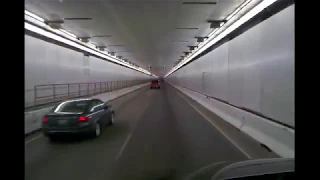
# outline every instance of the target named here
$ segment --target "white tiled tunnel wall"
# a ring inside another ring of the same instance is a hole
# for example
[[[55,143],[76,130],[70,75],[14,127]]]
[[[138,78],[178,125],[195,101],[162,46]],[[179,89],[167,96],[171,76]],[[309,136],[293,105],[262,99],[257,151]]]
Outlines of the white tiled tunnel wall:
[[[32,103],[34,100],[34,93],[33,89],[35,85],[53,84],[62,83],[77,83],[100,82],[110,81],[133,80],[149,79],[151,77],[147,75],[128,68],[123,67],[98,58],[90,56],[89,60],[89,64],[85,64],[83,52],[82,53],[63,47],[26,35],[25,36],[25,105]],[[79,87],[70,87],[70,91],[76,91]],[[60,87],[61,91],[68,87]],[[53,93],[48,91],[47,94]],[[87,87],[81,87],[81,89],[86,88]]]
[[[215,97],[226,101],[237,106],[244,107],[261,113],[266,116],[274,119],[289,125],[294,126],[294,66],[295,59],[294,54],[294,5],[292,5],[264,21],[227,43],[226,43],[172,74],[167,79],[174,84],[180,85],[207,95]]]

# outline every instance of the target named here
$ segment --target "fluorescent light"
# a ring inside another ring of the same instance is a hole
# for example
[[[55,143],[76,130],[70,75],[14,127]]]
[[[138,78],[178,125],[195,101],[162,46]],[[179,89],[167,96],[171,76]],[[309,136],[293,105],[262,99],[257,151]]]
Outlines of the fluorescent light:
[[[209,34],[208,36],[209,38],[215,34],[216,31],[217,33],[218,29],[219,28],[216,29]]]
[[[109,56],[104,53],[98,52],[93,50],[89,48],[74,42],[70,40],[59,36],[48,31],[46,31],[38,27],[25,22],[25,29],[27,29],[31,31],[42,35],[47,37],[61,42],[69,45],[80,49],[85,51],[96,55],[102,58],[105,58],[113,62],[115,62],[123,65],[134,69],[147,74],[150,75],[150,72],[147,71],[142,69],[139,69],[133,66],[129,66],[114,58],[109,57]]]
[[[228,16],[227,16],[226,20],[228,21],[229,20],[237,13],[245,6],[250,2],[253,0],[248,0],[245,2],[239,7]]]
[[[93,44],[91,43],[93,42],[89,43],[91,42],[87,43],[86,45],[92,47],[90,48],[95,48],[97,47]]]
[[[62,29],[59,30],[69,35],[70,36],[75,37],[73,38],[77,38],[77,36],[70,32],[66,30]]]
[[[231,25],[221,33],[215,37],[211,36],[211,39],[210,36],[207,42],[206,40],[206,44],[200,48],[187,59],[180,64],[174,67],[165,77],[166,77],[188,62],[191,60],[206,49],[208,48],[223,38],[227,35],[246,22],[256,15],[264,9],[272,4],[278,0],[265,0],[256,6],[243,16],[237,21]]]
[[[44,19],[26,10],[25,9],[25,14],[27,14],[27,15],[36,19],[42,22],[44,22]]]

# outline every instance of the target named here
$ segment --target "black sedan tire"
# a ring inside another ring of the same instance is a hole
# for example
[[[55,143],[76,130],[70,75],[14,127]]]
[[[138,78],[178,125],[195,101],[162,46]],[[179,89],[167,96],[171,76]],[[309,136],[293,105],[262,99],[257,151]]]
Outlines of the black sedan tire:
[[[47,136],[50,142],[54,142],[57,141],[57,136],[51,135],[49,135]]]
[[[100,136],[101,134],[101,129],[102,131],[101,126],[102,125],[98,122],[96,122],[95,127],[93,130],[92,135],[95,139],[96,138]]]
[[[112,112],[111,117],[110,125],[113,125],[115,121],[115,114],[113,113]]]

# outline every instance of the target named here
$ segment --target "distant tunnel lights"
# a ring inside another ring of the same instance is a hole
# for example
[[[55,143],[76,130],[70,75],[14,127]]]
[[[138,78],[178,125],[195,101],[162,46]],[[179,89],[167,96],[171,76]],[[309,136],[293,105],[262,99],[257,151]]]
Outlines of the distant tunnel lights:
[[[187,63],[202,52],[211,46],[216,43],[227,35],[246,22],[263,10],[278,0],[263,0],[262,2],[257,5],[247,13],[244,15],[237,21],[231,25],[226,29],[222,32],[216,36],[212,36],[216,34],[213,34],[218,30],[216,30],[209,34],[209,38],[205,41],[204,42],[199,44],[199,48],[195,50],[195,51],[173,68],[164,76],[166,77],[168,76]],[[238,8],[231,14],[230,19],[237,13],[245,6],[252,0],[248,0],[242,5]]]

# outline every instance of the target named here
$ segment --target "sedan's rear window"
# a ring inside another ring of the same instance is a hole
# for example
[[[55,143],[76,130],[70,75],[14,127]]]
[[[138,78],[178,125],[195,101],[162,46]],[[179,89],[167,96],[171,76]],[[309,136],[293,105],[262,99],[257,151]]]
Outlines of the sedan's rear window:
[[[151,82],[153,83],[158,83],[159,81],[158,80],[154,80],[154,81]]]
[[[54,112],[65,112],[76,113],[80,113],[84,112],[87,108],[90,101],[85,100],[87,101],[74,101],[64,102],[59,105],[55,108]]]

